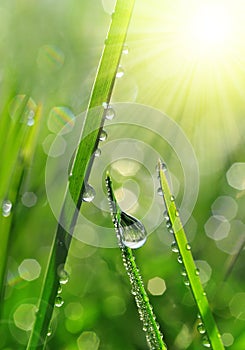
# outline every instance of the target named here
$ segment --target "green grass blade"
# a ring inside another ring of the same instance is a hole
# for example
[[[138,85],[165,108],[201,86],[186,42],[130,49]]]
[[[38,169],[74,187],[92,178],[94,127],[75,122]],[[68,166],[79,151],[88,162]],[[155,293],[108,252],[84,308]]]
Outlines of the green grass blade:
[[[208,336],[209,343],[207,343],[207,347],[212,347],[213,350],[225,350],[218,330],[205,293],[198,274],[198,271],[195,265],[188,241],[175,204],[174,198],[170,190],[166,175],[166,166],[159,160],[159,168],[160,182],[163,194],[163,198],[166,206],[167,214],[171,223],[175,239],[186,273],[191,290],[199,311],[205,330],[205,336]]]
[[[59,285],[59,280],[58,269],[63,268],[65,264],[71,240],[71,236],[77,219],[78,211],[82,203],[82,194],[84,190],[84,186],[89,176],[93,161],[93,154],[98,145],[100,133],[102,129],[104,116],[104,110],[103,103],[109,104],[116,75],[133,8],[134,0],[118,0],[116,4],[115,10],[104,49],[101,58],[91,95],[79,146],[73,163],[72,174],[69,179],[67,192],[65,196],[64,202],[57,230],[51,251],[46,274],[40,299],[36,318],[32,332],[28,344],[28,349],[44,349],[45,343]],[[75,203],[78,210],[74,212],[71,200]]]
[[[111,179],[108,173],[106,179],[106,184],[108,192],[108,196],[110,208],[115,229],[124,265],[130,280],[130,282],[132,289],[132,294],[134,295],[140,318],[143,323],[143,328],[146,333],[146,338],[150,349],[156,349],[163,350],[167,349],[167,348],[163,341],[163,337],[160,331],[159,326],[156,321],[156,317],[155,316],[147,294],[138,268],[135,259],[132,249],[128,248],[122,243],[120,235],[120,221],[121,211],[118,205],[113,191]]]
[[[10,241],[12,223],[13,223],[14,214],[12,209],[15,207],[19,195],[19,191],[23,178],[23,174],[28,168],[32,158],[39,132],[41,107],[37,108],[34,118],[35,122],[31,127],[27,125],[26,121],[21,123],[19,122],[26,107],[28,100],[27,96],[23,101],[15,121],[11,121],[7,137],[7,144],[11,145],[11,149],[2,149],[1,159],[2,159],[4,166],[2,169],[0,188],[1,213],[0,218],[1,245],[0,254],[0,301],[4,295],[4,287],[5,271],[7,263],[9,241]],[[12,207],[9,215],[4,215],[3,208],[3,204],[6,199],[11,202]],[[2,302],[0,306],[4,306]]]

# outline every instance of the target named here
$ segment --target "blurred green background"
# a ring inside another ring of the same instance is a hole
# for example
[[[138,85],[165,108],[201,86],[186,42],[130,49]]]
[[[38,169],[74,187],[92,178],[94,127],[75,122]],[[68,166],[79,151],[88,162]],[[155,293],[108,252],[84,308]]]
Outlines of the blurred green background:
[[[219,50],[217,42],[205,48],[205,56],[190,50],[182,35],[195,6],[192,0],[183,6],[182,1],[136,1],[127,39],[129,51],[121,60],[125,75],[117,81],[111,101],[137,103],[157,108],[179,124],[192,144],[199,165],[200,189],[193,213],[185,226],[207,295],[225,345],[228,349],[239,350],[245,347],[244,323],[245,319],[244,258],[245,151],[244,147],[245,81],[244,43],[245,29],[244,19],[245,5],[240,1],[227,1],[227,12],[231,14],[233,34]],[[45,184],[45,166],[51,144],[61,128],[67,121],[71,124],[86,108],[111,18],[114,1],[84,0],[39,1],[29,0],[2,0],[0,6],[0,125],[3,131],[14,123],[22,124],[13,117],[16,106],[26,96],[30,98],[27,107],[29,127],[40,127],[33,158],[26,168],[11,215],[12,219],[5,292],[0,329],[0,348],[6,350],[25,349],[30,332],[52,241],[57,223],[47,199]],[[76,238],[72,245],[66,268],[70,277],[62,292],[63,306],[55,309],[47,349],[71,350],[94,349],[140,350],[147,349],[145,338],[118,250],[89,245]],[[189,290],[183,283],[176,257],[170,248],[171,240],[163,222],[149,237],[145,245],[135,253],[145,284],[169,349],[202,349],[201,338],[197,330],[197,310]],[[144,164],[125,159],[111,165],[111,158],[104,153],[104,163],[110,164],[118,195],[124,190],[123,195],[130,196],[131,205],[139,194],[140,207],[132,213],[143,219],[150,205],[157,179],[148,174]],[[2,202],[11,191],[15,172],[4,173],[5,162],[12,159],[14,135],[10,140],[2,131],[1,136],[1,180],[8,185],[1,194]],[[170,166],[179,204],[184,190],[184,179],[180,165],[167,146],[163,145],[160,153],[167,154],[164,158]],[[86,204],[83,215],[91,221],[99,221],[100,210],[92,204]],[[156,136],[146,135],[140,130],[142,140],[158,151],[161,147]],[[94,187],[102,186],[104,176],[96,171],[100,159],[96,159],[92,176]],[[120,128],[125,136],[117,134],[118,129],[112,129],[107,138],[132,137],[138,132]],[[29,113],[42,106],[40,121],[34,122]],[[152,117],[152,123],[159,133],[164,126],[160,119]],[[108,211],[100,222],[110,227]],[[144,155],[146,164],[148,155]]]

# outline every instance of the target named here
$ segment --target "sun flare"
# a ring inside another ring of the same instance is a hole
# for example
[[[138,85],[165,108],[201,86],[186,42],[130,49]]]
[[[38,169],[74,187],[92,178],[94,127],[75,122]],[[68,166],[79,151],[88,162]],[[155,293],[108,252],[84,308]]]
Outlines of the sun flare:
[[[212,4],[201,4],[191,13],[189,18],[187,17],[182,39],[188,50],[190,50],[191,54],[195,56],[199,56],[199,58],[220,55],[224,54],[232,39],[233,35],[233,28],[232,17],[224,6]]]

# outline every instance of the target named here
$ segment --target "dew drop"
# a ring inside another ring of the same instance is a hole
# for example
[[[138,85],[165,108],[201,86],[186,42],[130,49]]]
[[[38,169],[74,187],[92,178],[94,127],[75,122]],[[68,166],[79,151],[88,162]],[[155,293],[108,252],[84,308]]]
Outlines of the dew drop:
[[[128,55],[129,51],[129,49],[128,45],[124,44],[122,51],[122,54],[127,55]]]
[[[170,197],[170,201],[173,201],[171,202],[175,201],[175,198],[172,194]]]
[[[184,284],[187,286],[191,285],[190,284],[190,282],[187,276],[184,276]]]
[[[180,215],[178,210],[176,210],[175,213],[176,217],[179,217]]]
[[[166,227],[170,230],[172,227],[171,221],[170,220],[166,222]]]
[[[56,296],[55,302],[55,306],[57,307],[61,307],[64,303],[64,301],[61,296]]]
[[[123,244],[128,247],[132,249],[135,249],[141,247],[146,241],[147,234],[144,226],[139,220],[134,217],[129,215],[124,212],[121,212],[121,217],[119,225],[119,231],[122,241]]]
[[[201,316],[199,312],[197,315],[198,320],[199,319],[201,319]]]
[[[99,139],[101,141],[105,141],[107,138],[107,134],[105,130],[102,130],[100,134]]]
[[[200,275],[200,271],[197,267],[195,270],[195,273],[198,277]]]
[[[2,214],[4,217],[8,217],[11,213],[12,206],[12,202],[9,200],[4,200],[2,204]]]
[[[172,241],[171,248],[172,252],[177,253],[179,253],[179,251],[177,243],[174,241],[173,243]]]
[[[191,249],[191,245],[188,243],[186,243],[186,250],[190,251]]]
[[[57,291],[57,294],[61,294],[62,292],[62,288],[61,284],[60,284]]]
[[[204,296],[206,296],[206,292],[204,290],[203,295]]]
[[[183,262],[181,254],[180,256],[179,254],[177,259],[178,263],[182,264]]]
[[[174,231],[172,227],[171,227],[169,228],[168,229],[168,230],[170,234],[174,234]]]
[[[187,276],[187,273],[185,268],[183,267],[181,271],[181,275],[183,276]]]
[[[122,78],[124,75],[124,71],[122,67],[120,66],[119,66],[116,74],[116,78]]]
[[[47,333],[48,338],[49,337],[52,335],[52,330],[50,326]]]
[[[63,269],[61,269],[58,273],[59,277],[59,281],[61,285],[65,285],[68,281],[69,279],[69,275],[67,271]]]
[[[114,109],[110,106],[107,106],[106,110],[105,111],[105,119],[110,120],[111,120],[115,117],[115,113]]]
[[[199,323],[197,326],[197,329],[200,334],[204,334],[206,331],[203,323]]]
[[[166,221],[169,221],[169,216],[167,211],[164,211],[163,216]]]
[[[82,199],[84,200],[82,201],[88,202],[92,202],[95,197],[95,191],[93,187],[91,185],[87,184],[86,183],[85,188]]]
[[[157,193],[158,195],[163,196],[163,192],[161,186],[159,189],[158,187]]]
[[[101,154],[101,149],[97,148],[95,151],[94,155],[95,157],[99,157]]]
[[[207,348],[211,348],[211,345],[207,336],[204,336],[202,340],[202,342],[203,346]]]

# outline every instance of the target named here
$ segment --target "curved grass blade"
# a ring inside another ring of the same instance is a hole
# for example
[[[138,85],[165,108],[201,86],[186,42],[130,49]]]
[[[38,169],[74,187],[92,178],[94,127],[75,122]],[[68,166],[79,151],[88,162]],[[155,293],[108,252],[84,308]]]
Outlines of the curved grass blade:
[[[94,84],[92,90],[79,146],[76,153],[72,169],[72,174],[69,179],[60,218],[51,251],[45,278],[34,325],[32,330],[27,349],[43,349],[46,341],[60,280],[59,272],[63,270],[65,265],[75,224],[77,219],[78,213],[82,203],[82,197],[90,172],[93,162],[93,155],[99,143],[99,138],[104,122],[104,106],[109,104],[116,75],[133,8],[134,0],[118,0],[116,4],[115,10],[104,49],[102,54]],[[71,197],[76,206],[76,212],[72,208]]]
[[[209,337],[205,342],[206,342],[206,347],[210,347],[214,350],[225,350],[218,330],[205,293],[200,280],[198,271],[195,265],[191,251],[191,248],[187,240],[175,203],[174,198],[170,190],[166,175],[166,166],[159,160],[158,166],[160,178],[160,184],[162,189],[164,202],[166,207],[167,213],[173,232],[180,256],[184,266],[190,287],[198,308],[204,326],[203,330],[205,333],[204,337]]]
[[[107,173],[106,182],[106,188],[107,186],[109,204],[117,238],[123,261],[125,268],[129,277],[132,289],[132,293],[134,296],[138,310],[140,318],[143,323],[143,329],[146,333],[146,338],[150,349],[154,349],[163,350],[168,349],[163,341],[163,337],[160,330],[155,316],[147,294],[144,287],[143,281],[136,263],[134,255],[131,249],[123,244],[122,241],[120,231],[121,210],[117,203],[113,190],[112,186],[112,182],[109,173]]]

